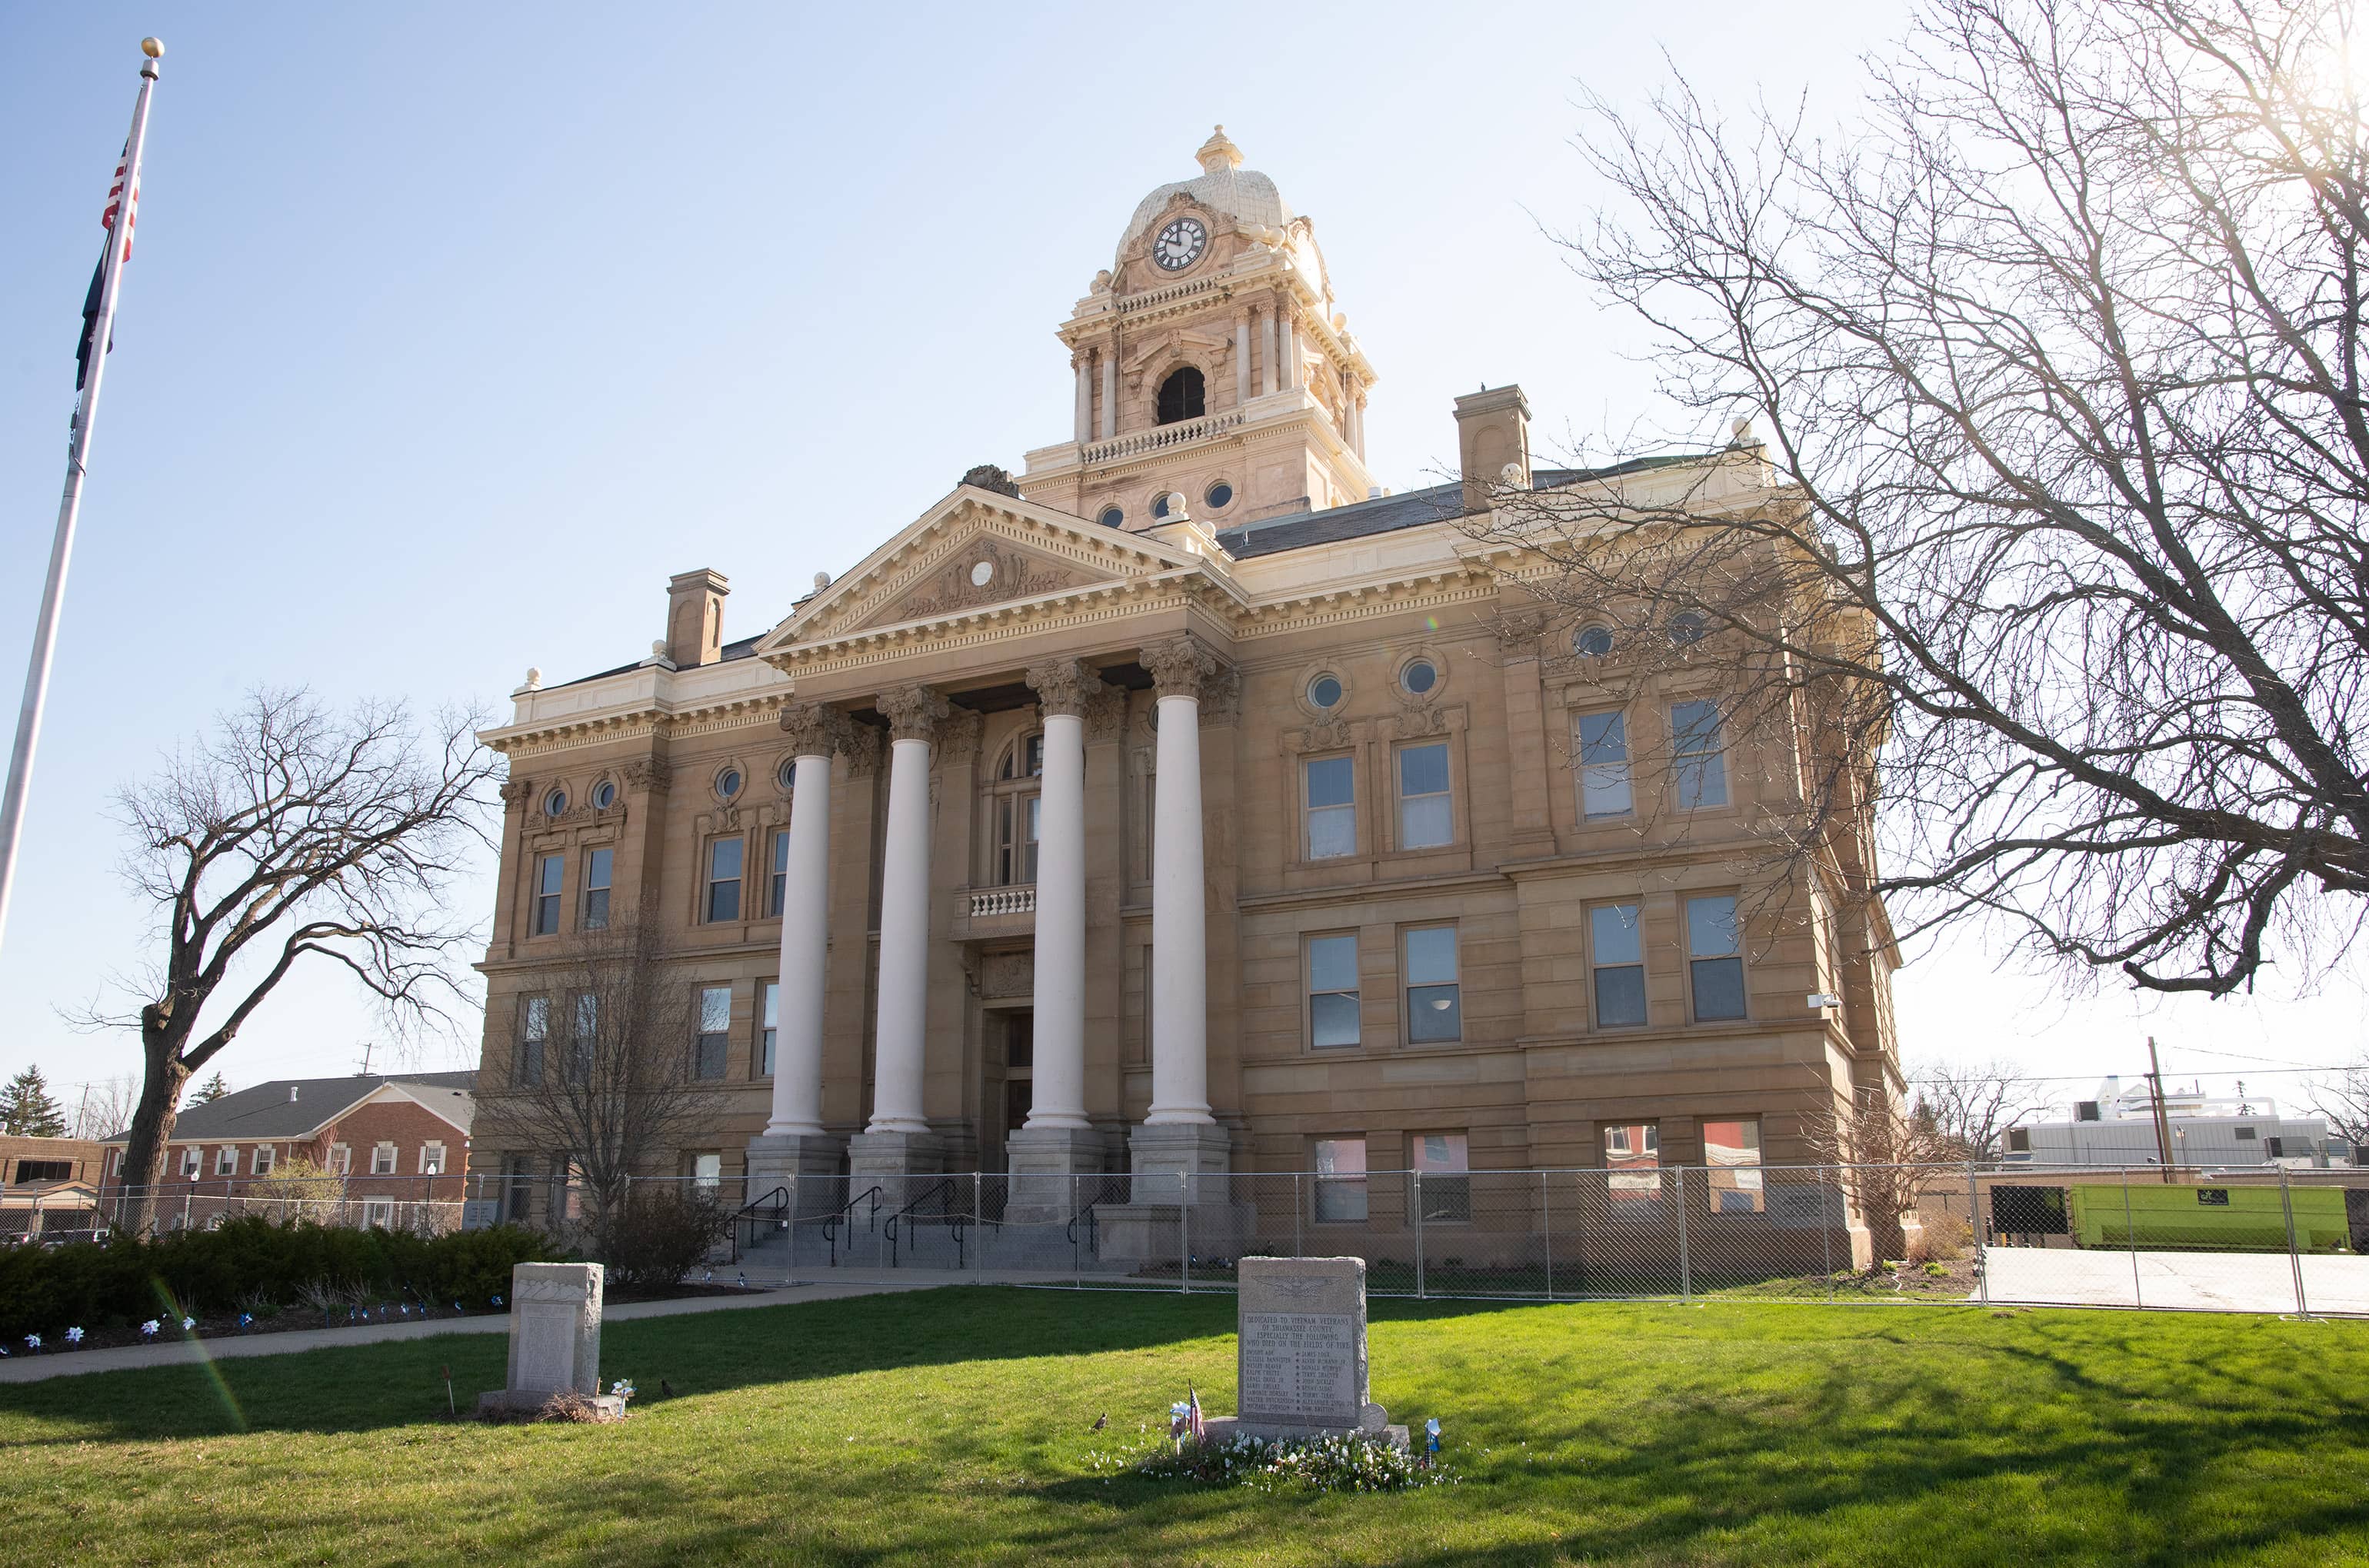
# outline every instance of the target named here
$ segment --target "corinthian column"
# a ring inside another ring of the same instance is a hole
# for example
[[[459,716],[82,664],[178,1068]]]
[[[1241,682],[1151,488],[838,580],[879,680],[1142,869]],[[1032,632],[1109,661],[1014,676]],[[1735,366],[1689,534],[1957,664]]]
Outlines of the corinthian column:
[[[944,697],[916,684],[879,694],[876,705],[890,720],[891,755],[884,863],[877,980],[874,1109],[865,1131],[868,1140],[885,1133],[907,1141],[929,1134],[923,1106],[928,958],[931,841],[930,777],[933,743],[950,709]]]
[[[1034,973],[1034,1080],[1028,1129],[1088,1127],[1084,1101],[1085,866],[1083,715],[1088,699],[1102,682],[1074,658],[1043,662],[1026,670],[1025,681],[1039,696],[1044,717]]]
[[[1247,312],[1238,312],[1234,320],[1236,402],[1238,406],[1252,400],[1252,350],[1249,317]]]

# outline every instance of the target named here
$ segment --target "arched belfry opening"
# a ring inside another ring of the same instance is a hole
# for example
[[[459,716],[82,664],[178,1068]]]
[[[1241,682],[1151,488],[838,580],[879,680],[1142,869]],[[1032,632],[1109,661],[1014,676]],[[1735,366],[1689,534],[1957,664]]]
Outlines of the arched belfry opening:
[[[1157,394],[1156,422],[1162,425],[1202,417],[1206,412],[1206,392],[1203,373],[1196,368],[1186,366],[1174,371],[1162,383]]]

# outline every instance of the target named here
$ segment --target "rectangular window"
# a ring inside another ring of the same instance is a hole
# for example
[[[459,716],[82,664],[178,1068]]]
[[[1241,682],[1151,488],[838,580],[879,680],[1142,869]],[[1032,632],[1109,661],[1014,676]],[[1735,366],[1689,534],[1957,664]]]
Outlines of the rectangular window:
[[[1759,1120],[1754,1119],[1705,1121],[1702,1125],[1703,1151],[1709,1184],[1709,1207],[1716,1214],[1765,1213]]]
[[[1722,750],[1722,725],[1717,704],[1707,700],[1675,704],[1671,710],[1672,743],[1677,804],[1681,810],[1726,805],[1728,798]]]
[[[530,1219],[533,1181],[530,1162],[523,1157],[512,1156],[506,1159],[504,1164],[504,1180],[506,1190],[503,1199],[503,1216],[509,1223],[523,1224]]]
[[[202,1150],[195,1147],[184,1149],[182,1162],[182,1174],[184,1178],[194,1180],[202,1175],[203,1162]]]
[[[1741,1019],[1745,1016],[1745,987],[1734,897],[1712,896],[1687,899],[1687,922],[1690,979],[1697,1021]]]
[[[1356,943],[1354,933],[1310,937],[1307,944],[1307,979],[1309,1001],[1309,1036],[1312,1048],[1356,1047],[1361,1039]]]
[[[271,1146],[258,1146],[254,1152],[252,1166],[253,1173],[258,1176],[268,1175],[273,1171],[276,1162],[276,1149]]]
[[[766,912],[768,918],[781,918],[785,905],[789,838],[788,829],[781,829],[772,835],[772,851]]]
[[[1352,855],[1356,851],[1356,818],[1354,799],[1354,765],[1351,757],[1342,756],[1310,760],[1303,763],[1307,856],[1310,860]]]
[[[1641,906],[1633,902],[1596,907],[1589,911],[1596,1020],[1598,1028],[1643,1025],[1648,1021],[1642,953]]]
[[[564,884],[564,855],[549,854],[539,857],[531,934],[541,935],[556,933],[559,929],[560,908]]]
[[[439,1140],[423,1144],[420,1158],[420,1173],[424,1175],[440,1175],[443,1173],[446,1155],[444,1144]]]
[[[699,992],[699,1021],[694,1057],[694,1077],[704,1080],[719,1080],[725,1077],[729,1034],[732,992],[728,986],[704,987]]]
[[[380,1141],[373,1146],[370,1173],[372,1176],[395,1174],[397,1168],[397,1147],[391,1141]]]
[[[238,1157],[236,1148],[225,1145],[217,1151],[214,1173],[218,1175],[235,1175],[238,1168]]]
[[[1037,874],[1041,813],[1041,795],[1003,795],[996,801],[996,839],[994,884],[1000,886],[1033,885]]]
[[[596,993],[583,992],[574,998],[571,1035],[566,1047],[566,1070],[568,1082],[579,1085],[589,1083],[598,1045],[599,1002]]]
[[[609,922],[612,877],[613,850],[606,847],[588,850],[585,862],[583,928],[589,931],[603,929]]]
[[[1468,1223],[1471,1218],[1467,1136],[1461,1133],[1418,1134],[1413,1140],[1413,1167],[1421,1176],[1422,1215],[1425,1222]]]
[[[1409,930],[1404,936],[1404,967],[1408,1016],[1407,1037],[1410,1043],[1454,1041],[1461,1038],[1457,931],[1452,925]]]
[[[1592,820],[1630,815],[1633,806],[1624,714],[1618,712],[1581,715],[1577,721],[1583,818]]]
[[[773,981],[761,982],[761,1026],[760,1043],[759,1076],[770,1076],[774,1072],[775,1052],[778,1024],[779,984]]]
[[[693,1156],[692,1172],[694,1185],[711,1191],[720,1186],[721,1177],[721,1156],[717,1153],[701,1153]]]
[[[1599,1128],[1607,1176],[1607,1193],[1611,1211],[1617,1214],[1658,1205],[1662,1195],[1659,1171],[1657,1124],[1611,1124]]]
[[[710,848],[705,919],[711,922],[737,921],[740,913],[740,893],[744,841],[738,836],[716,840]]]
[[[342,1143],[332,1144],[328,1165],[333,1173],[342,1176],[350,1174],[352,1151],[349,1145]]]
[[[1454,841],[1448,746],[1444,741],[1402,747],[1398,753],[1399,788],[1399,849],[1411,849],[1443,846]]]
[[[1314,1219],[1320,1222],[1363,1222],[1368,1216],[1366,1143],[1360,1139],[1318,1140],[1314,1147]]]
[[[395,1204],[390,1200],[367,1200],[362,1204],[364,1227],[393,1230],[395,1221]]]
[[[512,1064],[514,1087],[539,1086],[544,1082],[550,1019],[550,1000],[543,995],[524,998],[519,1047]]]

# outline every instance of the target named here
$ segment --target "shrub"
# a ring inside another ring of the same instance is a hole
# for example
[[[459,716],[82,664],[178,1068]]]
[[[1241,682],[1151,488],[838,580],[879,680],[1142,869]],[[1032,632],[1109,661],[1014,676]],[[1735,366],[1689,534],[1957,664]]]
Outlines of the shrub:
[[[1413,1456],[1383,1439],[1359,1433],[1290,1442],[1240,1437],[1226,1441],[1180,1442],[1153,1438],[1142,1448],[1093,1456],[1098,1471],[1127,1470],[1150,1479],[1186,1480],[1207,1485],[1241,1485],[1265,1492],[1400,1492],[1430,1485],[1452,1484],[1458,1477],[1441,1467],[1420,1467]]]
[[[324,1294],[395,1300],[408,1297],[448,1308],[456,1299],[480,1310],[506,1290],[512,1265],[551,1257],[550,1244],[538,1233],[513,1225],[433,1236],[241,1216],[210,1230],[183,1230],[147,1240],[117,1234],[102,1242],[0,1250],[0,1338],[52,1332],[70,1324],[104,1324],[170,1314],[300,1306]]]
[[[707,1256],[730,1228],[731,1215],[711,1191],[650,1184],[635,1190],[609,1230],[606,1251],[607,1284],[624,1289],[663,1288],[674,1285]]]

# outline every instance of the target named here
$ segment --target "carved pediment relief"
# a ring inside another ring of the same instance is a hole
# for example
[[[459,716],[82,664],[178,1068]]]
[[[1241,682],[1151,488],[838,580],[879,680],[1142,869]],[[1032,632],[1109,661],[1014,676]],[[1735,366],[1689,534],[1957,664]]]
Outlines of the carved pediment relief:
[[[853,630],[938,617],[991,604],[1014,601],[1110,578],[1105,574],[1089,573],[1073,565],[1024,548],[982,530],[954,548],[916,584],[869,610],[848,628]]]

